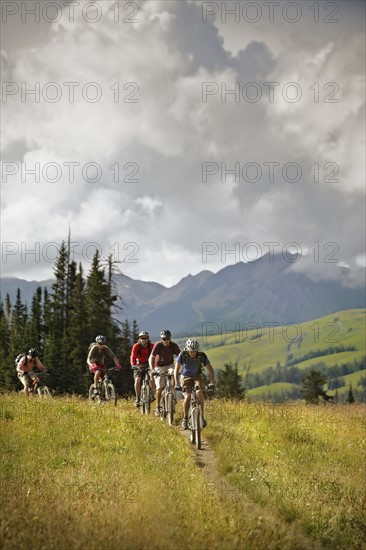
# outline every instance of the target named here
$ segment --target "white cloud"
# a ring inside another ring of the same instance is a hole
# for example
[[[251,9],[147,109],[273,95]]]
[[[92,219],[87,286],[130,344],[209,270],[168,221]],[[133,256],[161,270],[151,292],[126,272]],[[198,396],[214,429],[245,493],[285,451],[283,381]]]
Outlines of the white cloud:
[[[295,27],[284,23],[251,25],[202,23],[201,6],[194,3],[151,1],[141,4],[137,24],[115,24],[109,2],[103,2],[105,16],[95,25],[87,24],[78,13],[74,23],[63,22],[53,28],[48,42],[15,56],[7,68],[9,79],[32,88],[38,81],[44,94],[56,91],[46,83],[56,82],[63,93],[59,102],[33,101],[31,96],[22,104],[19,94],[8,98],[3,110],[3,143],[6,160],[19,163],[19,172],[2,184],[4,242],[46,242],[65,240],[70,223],[73,240],[83,246],[96,241],[106,255],[117,247],[124,259],[130,243],[136,243],[138,262],[123,263],[123,272],[134,277],[171,284],[187,274],[224,267],[219,254],[202,263],[202,242],[226,243],[228,250],[233,243],[298,242],[304,250],[314,242],[338,242],[340,259],[352,267],[364,251],[362,194],[364,190],[364,99],[363,38],[358,19],[350,17],[336,26],[310,24],[309,17]],[[228,88],[251,79],[262,84],[263,96],[259,102],[221,100],[220,92],[202,102],[202,82],[226,83]],[[27,279],[51,275],[51,262],[22,262],[19,254],[13,254],[2,266],[3,275],[17,274]],[[299,82],[303,95],[297,104],[281,99],[281,86],[275,87],[275,102],[268,102],[268,90],[262,82]],[[300,182],[285,182],[282,176],[285,163],[297,162],[303,172]],[[39,162],[41,169],[39,184],[30,175],[24,183],[19,176],[21,160],[28,168]],[[62,171],[59,181],[53,183],[42,177],[42,166],[57,162]],[[258,182],[244,181],[243,171],[249,162],[258,164],[263,174]],[[333,90],[322,86],[329,81],[340,85],[339,103],[323,103],[324,95]],[[88,163],[98,163],[101,171],[100,181],[90,182],[83,171]],[[219,172],[202,182],[203,162],[215,162]],[[229,170],[240,163],[240,182],[229,172],[225,179],[220,172],[223,162]],[[332,166],[324,167],[329,161],[339,165],[338,182],[323,183],[332,173]],[[99,91],[103,94],[97,103],[87,102],[81,93]],[[320,82],[321,101],[314,103],[313,82]],[[69,103],[69,82],[80,82],[75,88],[75,102]],[[268,164],[277,161],[274,183],[269,181]],[[69,162],[76,162],[74,182],[69,182]],[[318,163],[320,182],[314,183],[314,163]],[[115,103],[117,86],[119,82],[120,101]],[[115,181],[117,161],[119,165],[119,181]],[[126,103],[127,98],[138,99],[138,103]]]

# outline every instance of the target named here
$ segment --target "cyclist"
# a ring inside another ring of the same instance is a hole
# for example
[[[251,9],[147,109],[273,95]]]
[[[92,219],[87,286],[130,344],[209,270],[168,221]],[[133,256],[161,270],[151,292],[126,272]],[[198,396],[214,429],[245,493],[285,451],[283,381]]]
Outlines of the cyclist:
[[[161,341],[155,344],[150,356],[149,359],[150,368],[157,373],[155,384],[156,384],[156,406],[155,415],[159,416],[161,411],[160,404],[162,391],[165,385],[165,379],[164,375],[168,372],[169,369],[174,369],[174,356],[178,356],[180,352],[179,346],[171,340],[171,332],[167,329],[160,332]]]
[[[150,341],[149,337],[149,333],[146,331],[141,331],[138,336],[139,336],[138,342],[134,344],[131,351],[130,360],[131,367],[141,367],[137,370],[136,368],[133,372],[134,380],[134,386],[136,399],[135,403],[136,407],[140,407],[140,400],[141,382],[143,374],[142,368],[149,366],[149,357],[152,351],[154,344]]]
[[[90,372],[94,374],[94,394],[97,395],[98,393],[98,382],[99,378],[103,378],[106,370],[105,364],[105,360],[106,356],[110,357],[114,362],[117,368],[121,369],[122,367],[113,351],[106,345],[106,339],[103,335],[99,335],[95,338],[95,342],[90,345],[87,360],[88,367]]]
[[[37,350],[35,348],[31,348],[28,352],[22,355],[17,363],[16,369],[18,378],[22,383],[24,387],[24,393],[29,396],[30,387],[34,381],[34,384],[39,383],[39,378],[36,373],[33,372],[33,368],[36,367],[41,371],[45,373],[47,372],[47,370],[39,359]]]
[[[184,417],[182,423],[182,429],[188,429],[188,416],[193,386],[198,386],[197,397],[201,405],[202,415],[202,427],[206,427],[207,423],[204,417],[204,406],[205,402],[204,398],[203,389],[204,379],[202,373],[202,367],[205,367],[209,373],[210,381],[208,388],[213,390],[215,388],[214,379],[214,371],[206,354],[199,351],[199,344],[197,340],[193,339],[188,339],[185,345],[185,349],[178,356],[175,369],[175,389],[183,391],[184,395],[183,408]],[[180,385],[180,371],[182,371],[182,377]]]

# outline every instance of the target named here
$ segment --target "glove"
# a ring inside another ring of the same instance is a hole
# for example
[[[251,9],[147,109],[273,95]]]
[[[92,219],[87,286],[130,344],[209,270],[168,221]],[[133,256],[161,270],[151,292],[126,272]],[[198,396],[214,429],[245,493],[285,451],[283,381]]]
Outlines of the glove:
[[[122,369],[122,365],[120,364],[119,364],[115,367],[119,370]]]
[[[215,389],[215,383],[209,383],[208,385],[208,389],[213,390]]]
[[[182,391],[182,387],[178,384],[176,384],[174,389],[177,391]]]

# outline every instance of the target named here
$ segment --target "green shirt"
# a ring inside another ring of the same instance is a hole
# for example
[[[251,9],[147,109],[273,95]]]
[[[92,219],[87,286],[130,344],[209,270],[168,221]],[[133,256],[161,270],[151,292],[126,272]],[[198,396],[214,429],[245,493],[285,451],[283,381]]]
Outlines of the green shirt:
[[[100,350],[96,344],[91,347],[91,348],[88,355],[87,362],[96,361],[94,362],[100,363],[104,365],[106,356],[107,356],[113,359],[115,355],[111,349],[107,346],[104,346],[104,348]]]

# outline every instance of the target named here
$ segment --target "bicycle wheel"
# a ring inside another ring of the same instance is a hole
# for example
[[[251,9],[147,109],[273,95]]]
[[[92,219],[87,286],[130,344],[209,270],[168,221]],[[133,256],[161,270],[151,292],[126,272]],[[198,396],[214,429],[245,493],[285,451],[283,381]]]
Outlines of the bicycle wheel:
[[[147,384],[145,388],[146,401],[145,406],[145,414],[150,414],[151,396],[151,389],[149,384]]]
[[[145,384],[143,384],[141,391],[141,401],[140,410],[142,415],[147,414],[147,389]]]
[[[47,398],[51,397],[51,393],[48,387],[46,386],[41,386],[43,387],[39,387],[37,390],[38,395],[43,398]]]
[[[174,397],[172,393],[170,391],[167,396],[167,409],[166,414],[168,421],[169,425],[173,425],[174,419]]]
[[[97,394],[94,393],[95,388],[94,384],[91,384],[89,388],[89,401],[91,402],[95,402],[100,403],[101,401],[101,397],[100,393]],[[99,386],[99,393],[101,390],[101,388]]]
[[[167,411],[166,397],[165,390],[163,390],[161,397],[160,414],[160,418],[163,422],[166,417]]]
[[[117,399],[115,389],[113,384],[109,382],[105,387],[105,400],[115,405],[115,407],[117,403]]]
[[[95,400],[95,396],[94,391],[95,387],[94,384],[91,384],[89,388],[89,392],[88,396],[89,400],[93,402]]]
[[[193,424],[195,436],[195,442],[197,449],[201,449],[201,411],[199,407],[196,407],[193,412]]]

